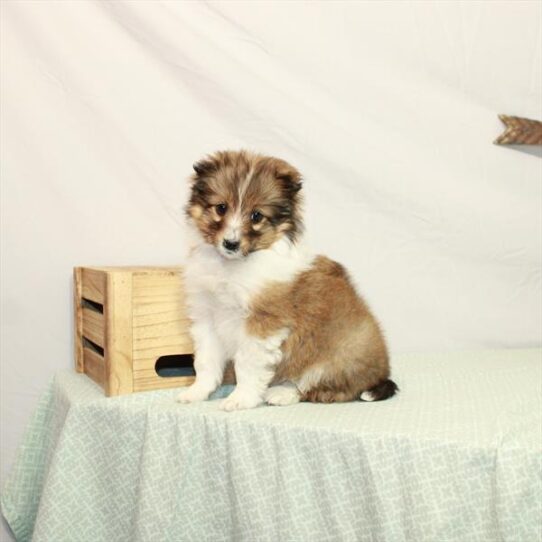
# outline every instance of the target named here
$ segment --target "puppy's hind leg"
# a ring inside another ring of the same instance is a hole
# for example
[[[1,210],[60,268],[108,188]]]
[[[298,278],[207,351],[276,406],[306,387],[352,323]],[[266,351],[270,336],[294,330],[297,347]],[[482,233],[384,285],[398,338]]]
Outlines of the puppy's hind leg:
[[[264,399],[267,404],[277,406],[288,406],[299,402],[301,398],[300,392],[294,383],[290,382],[285,382],[285,383],[269,387],[266,392]]]

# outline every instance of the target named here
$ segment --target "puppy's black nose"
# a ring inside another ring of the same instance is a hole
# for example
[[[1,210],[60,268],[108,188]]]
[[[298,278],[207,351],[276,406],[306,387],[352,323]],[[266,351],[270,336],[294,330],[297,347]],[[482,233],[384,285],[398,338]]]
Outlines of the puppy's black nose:
[[[223,246],[228,250],[233,252],[237,251],[240,245],[240,241],[232,241],[225,239],[223,241]]]

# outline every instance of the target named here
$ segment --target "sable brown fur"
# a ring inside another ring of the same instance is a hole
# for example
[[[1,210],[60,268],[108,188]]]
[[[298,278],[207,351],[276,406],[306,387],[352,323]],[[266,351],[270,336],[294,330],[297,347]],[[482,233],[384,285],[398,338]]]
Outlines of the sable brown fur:
[[[275,382],[292,381],[297,383],[302,395],[301,400],[316,402],[339,402],[359,399],[361,392],[369,390],[388,380],[390,370],[387,349],[378,324],[363,301],[356,292],[344,268],[339,264],[323,256],[318,256],[309,270],[302,273],[290,284],[278,283],[271,285],[252,302],[250,316],[247,321],[247,331],[263,338],[285,327],[292,331],[283,346],[284,359],[276,370]],[[309,375],[311,370],[316,370],[320,376],[315,384],[311,386]]]

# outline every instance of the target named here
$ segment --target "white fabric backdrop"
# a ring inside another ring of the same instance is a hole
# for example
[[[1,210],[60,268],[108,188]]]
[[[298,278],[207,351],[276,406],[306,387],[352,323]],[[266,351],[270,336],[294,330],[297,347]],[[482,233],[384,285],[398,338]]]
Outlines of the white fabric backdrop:
[[[6,471],[36,398],[56,369],[72,366],[71,267],[83,264],[176,264],[183,260],[182,209],[192,162],[209,150],[244,147],[278,155],[292,161],[305,174],[309,239],[314,247],[347,265],[381,320],[393,351],[530,346],[541,344],[541,161],[539,156],[490,144],[501,130],[498,112],[541,118],[542,4],[536,1],[474,2],[182,2],[2,1],[2,100],[1,104],[2,212],[2,475]]]

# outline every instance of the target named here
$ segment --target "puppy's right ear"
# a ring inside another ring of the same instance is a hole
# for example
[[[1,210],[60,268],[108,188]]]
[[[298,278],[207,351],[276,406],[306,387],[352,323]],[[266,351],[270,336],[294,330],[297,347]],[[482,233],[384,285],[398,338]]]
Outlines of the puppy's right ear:
[[[193,164],[193,168],[197,177],[202,177],[216,170],[216,165],[215,161],[211,158],[205,158]]]

